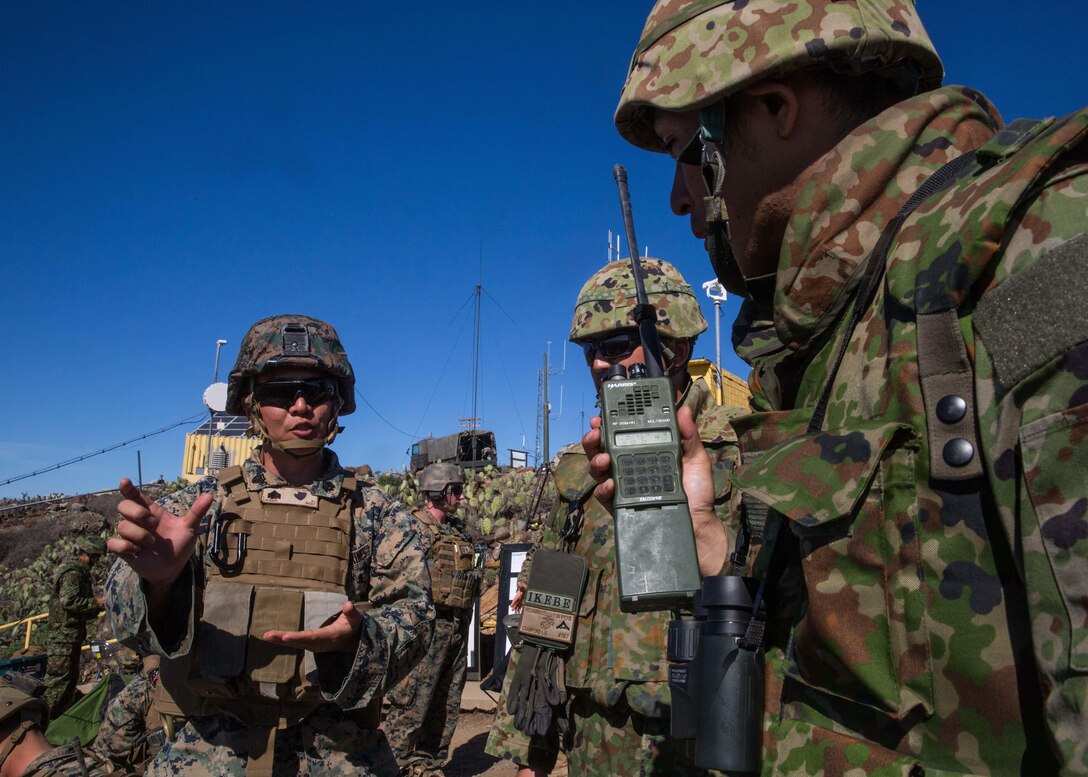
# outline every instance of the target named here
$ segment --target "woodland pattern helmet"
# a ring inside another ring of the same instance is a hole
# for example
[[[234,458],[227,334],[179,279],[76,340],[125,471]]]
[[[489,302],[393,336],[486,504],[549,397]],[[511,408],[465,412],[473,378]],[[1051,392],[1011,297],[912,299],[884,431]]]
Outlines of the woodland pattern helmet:
[[[421,471],[419,478],[419,487],[421,491],[428,493],[441,493],[449,484],[465,484],[464,472],[461,467],[455,464],[443,462],[430,464]]]
[[[916,93],[939,87],[944,69],[911,0],[807,0],[785,3],[774,0],[658,0],[646,21],[615,115],[615,125],[622,136],[634,145],[653,151],[663,151],[652,127],[654,110],[681,112],[705,108],[754,83],[809,67],[822,66],[847,74],[876,73],[900,83]]]
[[[0,722],[6,722],[11,719],[35,721],[40,728],[44,729],[48,722],[48,706],[44,699],[45,684],[41,681],[22,672],[12,671],[0,676]]]
[[[578,295],[569,337],[570,342],[580,343],[619,329],[631,329],[637,326],[632,315],[637,305],[635,288],[630,261],[625,259],[608,263],[589,278]],[[708,325],[692,289],[677,269],[669,263],[655,258],[640,258],[640,263],[647,300],[657,311],[656,328],[661,336],[677,339],[693,339],[707,329]]]
[[[235,364],[229,375],[226,412],[236,415],[245,415],[245,400],[251,389],[251,379],[267,370],[283,367],[308,367],[327,373],[336,379],[341,403],[338,415],[348,415],[356,410],[354,394],[355,376],[347,355],[336,331],[329,323],[307,316],[295,314],[280,314],[254,323],[243,338]]]

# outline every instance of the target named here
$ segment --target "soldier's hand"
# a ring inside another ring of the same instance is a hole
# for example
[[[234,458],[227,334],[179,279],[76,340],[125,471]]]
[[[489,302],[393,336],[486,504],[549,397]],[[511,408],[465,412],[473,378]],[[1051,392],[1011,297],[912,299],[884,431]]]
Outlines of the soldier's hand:
[[[692,520],[701,576],[718,575],[724,564],[727,552],[727,540],[723,523],[715,511],[715,490],[711,463],[700,438],[690,409],[685,407],[677,410],[677,420],[681,441],[681,470],[682,482]]]
[[[600,416],[596,416],[590,419],[591,430],[582,437],[582,444],[587,456],[591,475],[598,483],[594,490],[594,497],[611,513],[612,501],[614,494],[614,485],[610,469],[610,455],[601,451],[601,426],[602,422]]]
[[[122,518],[116,528],[116,535],[108,540],[107,548],[118,555],[143,579],[153,587],[172,585],[191,557],[197,544],[197,531],[203,517],[213,502],[212,494],[201,494],[185,515],[178,517],[148,498],[126,477],[120,483],[120,492],[123,498],[116,509]]]
[[[514,612],[520,612],[523,606],[524,598],[527,587],[525,583],[518,581],[516,585],[516,591],[514,596],[511,600],[509,604],[510,609]]]
[[[363,616],[351,601],[345,601],[337,618],[330,624],[314,629],[302,631],[267,631],[261,636],[264,641],[293,647],[317,653],[330,652],[346,652],[354,654],[357,649]]]

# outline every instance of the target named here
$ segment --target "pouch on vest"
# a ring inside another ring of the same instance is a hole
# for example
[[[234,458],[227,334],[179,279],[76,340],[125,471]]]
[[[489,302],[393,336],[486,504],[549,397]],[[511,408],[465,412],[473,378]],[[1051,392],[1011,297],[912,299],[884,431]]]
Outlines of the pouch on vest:
[[[543,549],[535,551],[527,585],[519,630],[519,634],[522,639],[533,644],[553,650],[564,650],[573,643],[579,608],[588,574],[588,565],[586,559],[578,555]]]

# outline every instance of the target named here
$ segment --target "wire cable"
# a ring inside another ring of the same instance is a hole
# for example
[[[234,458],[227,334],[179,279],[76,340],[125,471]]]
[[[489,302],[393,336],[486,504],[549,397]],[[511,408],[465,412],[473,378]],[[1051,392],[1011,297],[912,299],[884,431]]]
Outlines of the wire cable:
[[[393,430],[412,439],[417,439],[415,436],[399,428],[393,424],[380,413],[366,398],[356,386],[355,391],[356,396],[363,401],[364,404],[382,421]]]
[[[206,413],[202,412],[152,432],[147,433],[123,442],[106,447],[91,453],[81,455],[36,471],[13,477],[0,482],[0,486],[5,486],[12,483],[29,478],[51,471],[115,450],[125,447],[131,444],[160,434],[180,426],[202,420],[206,417]]]

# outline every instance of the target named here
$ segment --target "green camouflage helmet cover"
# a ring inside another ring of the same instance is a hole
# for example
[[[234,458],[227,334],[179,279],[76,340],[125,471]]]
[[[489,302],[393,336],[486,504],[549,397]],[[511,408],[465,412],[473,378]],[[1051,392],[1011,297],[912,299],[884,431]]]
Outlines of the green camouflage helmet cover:
[[[589,278],[578,295],[569,337],[570,342],[580,343],[620,329],[631,329],[637,327],[632,315],[636,304],[635,290],[630,261],[625,259],[608,263]],[[657,258],[641,258],[640,263],[648,302],[657,309],[656,329],[661,336],[677,339],[693,339],[706,330],[708,326],[692,288],[673,265]]]
[[[92,556],[100,556],[105,555],[106,551],[105,541],[101,537],[94,535],[80,537],[76,541],[76,545],[78,549]]]
[[[423,469],[419,477],[419,487],[421,491],[429,493],[437,493],[442,491],[450,484],[465,484],[464,472],[461,467],[454,463],[432,463]]]
[[[337,333],[331,324],[308,316],[296,314],[281,314],[263,319],[253,324],[243,338],[235,364],[229,375],[226,412],[236,415],[245,415],[245,400],[250,391],[250,379],[270,369],[289,366],[315,368],[336,378],[342,404],[337,415],[348,415],[355,411],[354,387],[355,379],[352,367]]]
[[[944,69],[911,0],[807,0],[785,3],[774,0],[658,0],[647,20],[615,114],[615,125],[622,136],[634,145],[653,151],[664,151],[652,128],[654,109],[681,112],[704,108],[754,83],[808,67],[823,66],[848,74],[877,72],[910,87],[917,93],[939,87]]]
[[[0,676],[0,723],[6,723],[10,719],[34,721],[43,731],[49,721],[48,708],[44,698],[45,686],[43,682],[29,675],[16,671],[11,671]]]

